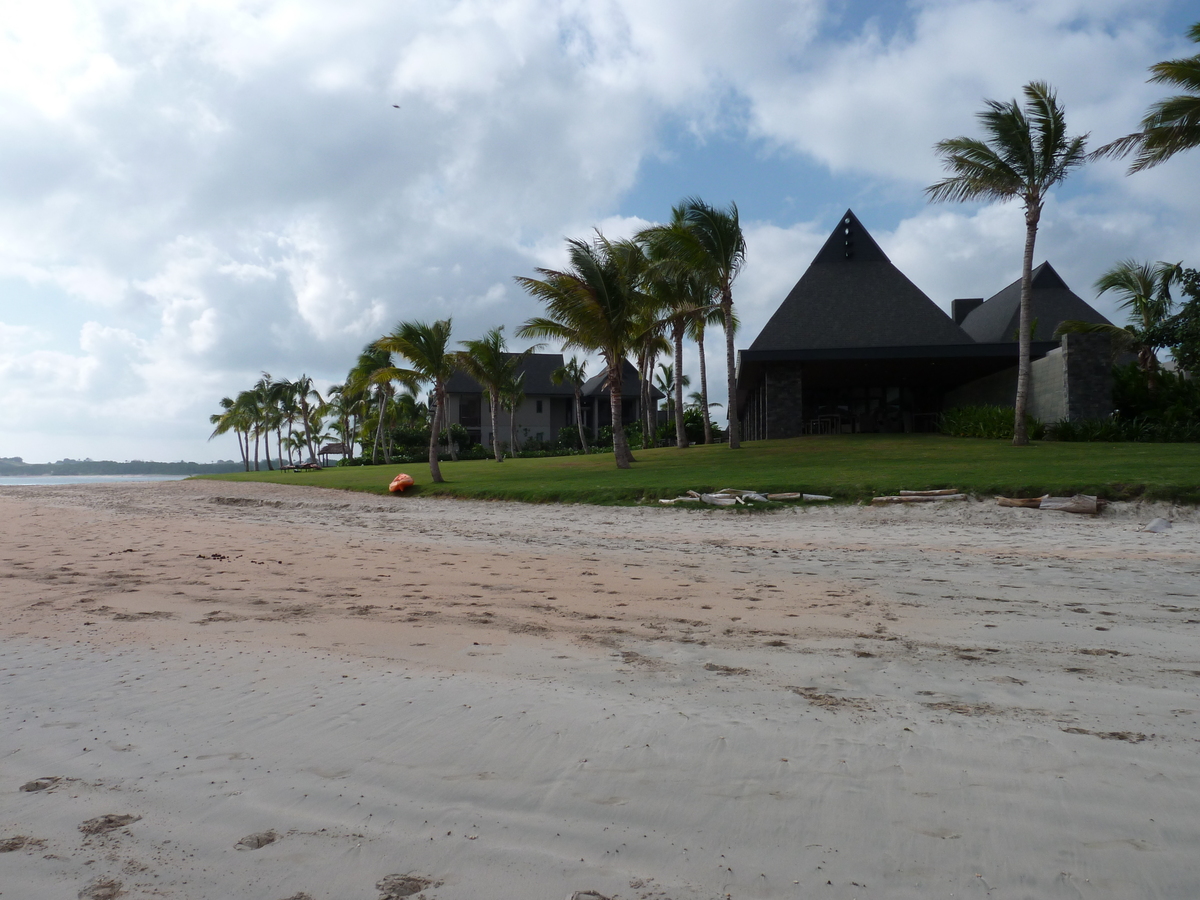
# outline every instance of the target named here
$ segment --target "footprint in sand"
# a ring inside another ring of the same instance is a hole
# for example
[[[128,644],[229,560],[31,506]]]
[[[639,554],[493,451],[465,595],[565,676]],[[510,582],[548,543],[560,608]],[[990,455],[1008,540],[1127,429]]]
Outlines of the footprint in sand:
[[[123,893],[121,881],[112,880],[103,880],[90,883],[77,893],[78,900],[115,900]]]
[[[62,776],[45,776],[26,783],[18,789],[23,792],[35,792],[48,790],[63,782],[77,780],[75,779],[69,779]]]
[[[142,816],[131,815],[107,814],[87,820],[78,826],[79,830],[85,834],[99,834],[125,827],[140,820]]]
[[[272,830],[255,833],[246,836],[240,839],[235,846],[240,850],[256,850],[275,842],[279,839],[279,835]]]
[[[379,900],[400,900],[431,887],[436,887],[441,883],[436,884],[429,878],[408,874],[393,874],[383,877],[376,885],[376,889],[382,892]]]
[[[46,839],[33,838],[23,835],[18,835],[8,838],[0,838],[0,853],[14,852],[25,849],[32,850],[37,850],[44,849],[46,843]]]

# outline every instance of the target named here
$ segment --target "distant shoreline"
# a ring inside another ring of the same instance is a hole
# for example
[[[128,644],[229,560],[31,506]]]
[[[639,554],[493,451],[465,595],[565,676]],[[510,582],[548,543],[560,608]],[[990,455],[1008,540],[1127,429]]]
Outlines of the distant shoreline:
[[[77,476],[121,476],[162,475],[185,476],[203,474],[216,474],[243,471],[245,465],[236,461],[219,461],[215,463],[140,461],[119,462],[104,460],[67,460],[51,463],[31,464],[0,459],[0,477]]]

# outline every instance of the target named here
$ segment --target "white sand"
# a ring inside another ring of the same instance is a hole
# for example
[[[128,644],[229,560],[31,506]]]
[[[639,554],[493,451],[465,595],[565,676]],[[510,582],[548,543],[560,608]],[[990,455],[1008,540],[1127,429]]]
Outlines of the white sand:
[[[294,487],[188,482],[127,486],[0,489],[0,839],[23,847],[0,854],[0,898],[110,897],[117,882],[127,898],[377,900],[379,880],[395,873],[427,878],[426,898],[561,898],[588,888],[618,898],[1182,898],[1200,895],[1200,519],[1195,510],[1124,506],[1096,519],[971,503],[912,509],[809,509],[763,516],[698,510],[548,507],[381,498]],[[105,814],[141,816],[129,826],[87,836],[79,824]],[[240,838],[271,829],[279,839],[258,849],[237,849]],[[1157,514],[1175,521],[1163,535],[1135,531]],[[64,779],[43,791],[18,790],[43,775]]]

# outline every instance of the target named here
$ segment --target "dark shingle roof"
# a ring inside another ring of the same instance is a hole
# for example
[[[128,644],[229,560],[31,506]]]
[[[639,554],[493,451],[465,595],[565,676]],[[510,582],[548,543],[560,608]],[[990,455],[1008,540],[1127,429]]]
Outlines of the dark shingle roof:
[[[625,359],[622,368],[622,398],[638,398],[640,394],[640,380],[636,367]],[[589,379],[582,387],[582,394],[586,397],[593,396],[608,397],[608,389],[606,385],[606,378],[607,370],[602,368],[600,372]],[[656,400],[662,399],[666,396],[657,388],[651,385],[651,397]]]
[[[971,338],[895,267],[853,213],[848,209],[816,257],[750,347],[753,351],[972,344]]]
[[[567,382],[555,386],[550,377],[552,372],[564,364],[563,354],[535,354],[529,355],[518,368],[518,372],[525,372],[524,390],[527,395],[573,396],[573,387]],[[446,390],[450,393],[479,393],[483,390],[480,384],[464,372],[456,371],[447,382]]]
[[[1052,340],[1054,331],[1062,321],[1071,320],[1108,324],[1108,320],[1073,292],[1047,261],[1033,270],[1031,302],[1031,311],[1037,325],[1033,337],[1034,342]],[[1019,278],[969,313],[961,326],[975,341],[983,343],[1016,342],[1019,325],[1021,283]]]

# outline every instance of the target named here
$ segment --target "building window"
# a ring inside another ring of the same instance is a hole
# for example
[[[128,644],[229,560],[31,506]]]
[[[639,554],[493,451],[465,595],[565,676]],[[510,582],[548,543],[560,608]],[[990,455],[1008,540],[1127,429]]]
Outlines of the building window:
[[[540,415],[543,411],[543,400],[536,400],[536,413]]]
[[[540,432],[536,433],[536,439],[539,443],[544,441],[544,434],[543,432]]]

